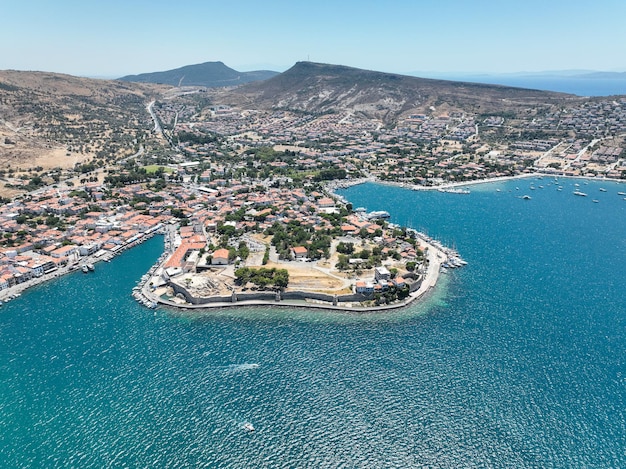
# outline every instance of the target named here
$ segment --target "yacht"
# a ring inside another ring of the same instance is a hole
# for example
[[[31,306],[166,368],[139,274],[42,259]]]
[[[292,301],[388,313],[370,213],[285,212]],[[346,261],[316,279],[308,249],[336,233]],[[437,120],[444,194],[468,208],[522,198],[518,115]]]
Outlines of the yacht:
[[[577,190],[573,192],[574,195],[586,197],[588,195],[585,193]]]
[[[254,432],[255,430],[254,426],[249,422],[244,422],[242,426],[243,429],[249,432]]]
[[[385,211],[374,211],[367,214],[367,219],[371,220],[380,219],[385,219],[390,218],[390,216],[389,212]]]
[[[88,266],[83,264],[81,267],[82,272],[84,273],[88,273],[89,271],[88,267],[86,267]]]

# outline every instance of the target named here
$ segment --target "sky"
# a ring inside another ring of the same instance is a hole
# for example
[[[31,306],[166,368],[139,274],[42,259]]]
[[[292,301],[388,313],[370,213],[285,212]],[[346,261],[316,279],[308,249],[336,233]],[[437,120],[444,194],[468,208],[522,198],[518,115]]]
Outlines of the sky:
[[[381,1],[359,0],[274,1],[270,0],[185,0],[181,1],[145,0],[3,0],[0,4],[0,69],[37,70],[95,77],[118,77],[123,75],[166,70],[209,61],[220,61],[237,70],[269,69],[282,71],[303,60],[345,65],[372,70],[400,73],[421,71],[438,72],[506,73],[564,70],[626,71],[626,0],[391,0]]]

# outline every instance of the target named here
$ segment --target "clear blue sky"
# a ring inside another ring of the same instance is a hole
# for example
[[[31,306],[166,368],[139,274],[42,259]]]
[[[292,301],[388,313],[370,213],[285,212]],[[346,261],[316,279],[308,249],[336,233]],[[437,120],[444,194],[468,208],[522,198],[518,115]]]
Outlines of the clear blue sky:
[[[41,70],[89,76],[114,76],[170,69],[185,65],[219,60],[239,70],[267,67],[283,70],[301,60],[347,65],[367,69],[402,73],[414,71],[452,72],[505,72],[584,69],[626,72],[626,0],[402,0],[398,1],[338,0],[297,1],[247,0],[232,1],[194,0],[105,0],[5,0],[0,7],[0,69]]]

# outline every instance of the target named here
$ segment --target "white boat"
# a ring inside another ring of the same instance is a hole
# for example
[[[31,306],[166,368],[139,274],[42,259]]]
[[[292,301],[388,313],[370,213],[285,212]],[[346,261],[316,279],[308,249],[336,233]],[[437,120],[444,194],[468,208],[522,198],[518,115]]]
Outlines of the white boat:
[[[573,192],[574,195],[586,197],[588,195],[585,193],[577,190]]]
[[[390,218],[390,216],[389,212],[385,211],[373,211],[368,214],[367,217],[369,220],[380,219],[385,219]]]
[[[94,271],[95,269],[94,264],[89,263],[89,264],[86,265],[89,271]]]
[[[530,200],[531,198],[529,195],[525,195],[521,198],[524,200]]]
[[[86,267],[88,266],[83,264],[81,267],[82,272],[84,273],[88,273],[89,271],[88,267]]]
[[[592,202],[595,203],[599,203],[599,200],[595,199],[594,198]]]
[[[626,196],[626,192],[618,192],[617,194],[622,196]]]
[[[438,191],[441,192],[445,193],[462,194],[470,194],[470,191],[466,189],[456,188],[439,188]]]
[[[242,424],[242,428],[245,430],[249,432],[254,432],[255,430],[254,426],[249,422],[246,422]]]

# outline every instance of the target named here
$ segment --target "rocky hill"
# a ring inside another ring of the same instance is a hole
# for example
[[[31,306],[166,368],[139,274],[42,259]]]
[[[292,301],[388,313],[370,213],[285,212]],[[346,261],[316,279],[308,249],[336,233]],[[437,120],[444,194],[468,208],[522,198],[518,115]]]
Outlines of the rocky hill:
[[[151,83],[159,83],[174,86],[188,86],[221,87],[234,86],[252,82],[261,81],[276,76],[278,72],[262,70],[261,71],[241,72],[235,70],[227,66],[221,62],[207,62],[202,64],[190,65],[172,70],[135,75],[131,75],[119,78],[120,81]]]
[[[224,102],[266,109],[283,109],[319,113],[347,111],[392,122],[404,114],[420,112],[437,112],[444,113],[453,111],[478,113],[520,111],[529,106],[542,106],[580,99],[566,94],[501,86],[418,78],[408,76],[364,70],[350,67],[298,61],[293,67],[281,74],[262,82],[250,84],[220,93],[218,98]]]

